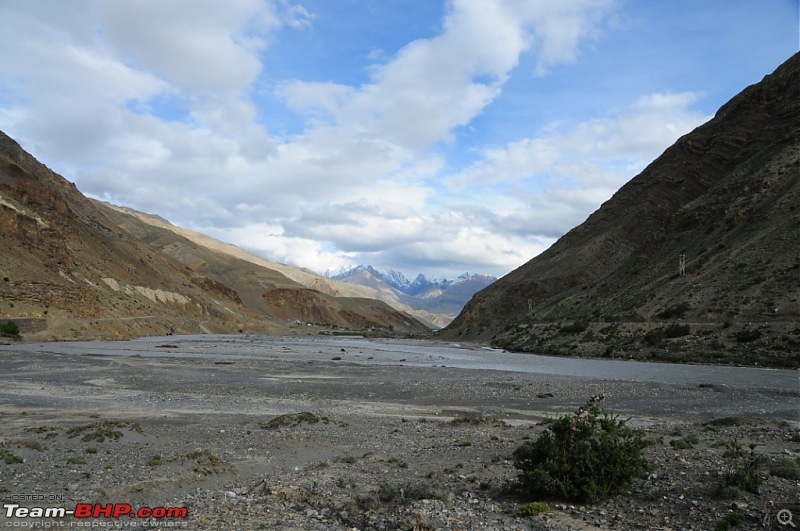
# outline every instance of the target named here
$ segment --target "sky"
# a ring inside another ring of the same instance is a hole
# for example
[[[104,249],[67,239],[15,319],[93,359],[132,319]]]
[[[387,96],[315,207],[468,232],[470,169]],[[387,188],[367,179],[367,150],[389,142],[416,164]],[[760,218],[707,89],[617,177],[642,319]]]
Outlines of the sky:
[[[710,119],[722,104],[772,71],[800,49],[798,0],[97,0],[0,0],[0,128],[46,165],[77,185],[85,195],[153,214],[236,245],[271,260],[332,274],[359,264],[449,280],[464,272],[503,275],[528,261],[582,221],[681,136]]]

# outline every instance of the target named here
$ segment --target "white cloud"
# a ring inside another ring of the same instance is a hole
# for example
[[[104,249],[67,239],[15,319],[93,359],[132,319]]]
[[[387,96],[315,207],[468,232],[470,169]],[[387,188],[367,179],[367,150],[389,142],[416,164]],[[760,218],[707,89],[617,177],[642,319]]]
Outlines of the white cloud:
[[[700,96],[692,93],[652,94],[637,98],[626,112],[612,118],[594,119],[575,125],[572,129],[564,130],[563,126],[545,128],[541,136],[514,141],[502,148],[496,147],[485,150],[482,157],[461,171],[445,179],[450,192],[463,198],[493,197],[488,203],[505,205],[503,211],[489,214],[482,225],[493,227],[496,233],[520,237],[527,235],[551,241],[580,223],[623,184],[681,136],[711,118],[689,108]]]
[[[68,7],[39,0],[7,0],[0,8],[6,28],[0,35],[0,48],[15,51],[0,58],[0,118],[6,131],[77,183],[85,193],[126,204],[261,252],[268,258],[322,271],[360,262],[442,275],[463,269],[502,274],[526,261],[583,218],[639,168],[680,135],[706,118],[689,110],[698,95],[689,93],[645,95],[620,115],[554,127],[501,146],[483,148],[474,164],[449,175],[447,150],[459,143],[453,131],[472,124],[501,94],[524,54],[533,54],[538,76],[556,65],[575,60],[583,42],[597,36],[615,2],[608,0],[452,0],[437,36],[409,42],[391,57],[373,46],[368,81],[355,87],[336,80],[272,79],[263,55],[281,26],[316,32],[317,18],[305,5],[286,1],[134,0],[76,0]],[[270,135],[268,118],[250,93],[256,85],[277,87],[273,95],[306,122],[301,132],[287,138]],[[179,104],[181,112],[170,118],[158,116],[162,99]]]
[[[288,107],[295,111],[312,115],[322,111],[325,117],[329,116],[340,119],[340,110],[346,102],[352,99],[355,89],[349,86],[330,82],[300,82],[295,80],[281,84],[276,90],[276,95],[284,101]]]
[[[98,3],[98,22],[103,29],[103,39],[119,50],[121,59],[143,70],[151,71],[185,91],[224,91],[241,89],[248,86],[255,80],[261,69],[258,53],[266,46],[270,33],[280,26],[280,21],[271,4],[256,0],[232,0],[221,3],[214,0],[124,0]]]
[[[692,93],[676,94],[651,94],[640,98],[633,103],[628,111],[613,118],[594,119],[578,124],[568,131],[546,128],[540,136],[520,139],[501,147],[487,148],[480,158],[462,171],[445,180],[454,191],[473,186],[483,186],[487,184],[511,184],[534,178],[562,179],[570,177],[580,180],[585,170],[573,173],[568,170],[579,162],[607,167],[615,161],[625,161],[625,170],[641,166],[655,158],[680,136],[711,118],[691,110],[690,105],[700,97]]]
[[[517,66],[521,55],[535,48],[541,55],[540,64],[544,66],[574,58],[581,40],[594,33],[593,28],[616,2],[608,1],[563,0],[558,2],[508,0],[504,2],[480,0],[453,0],[444,22],[442,34],[430,39],[420,39],[407,44],[387,63],[374,65],[371,70],[371,82],[355,89],[335,84],[295,80],[282,86],[279,93],[292,108],[311,111],[324,109],[338,127],[349,134],[377,136],[403,147],[413,154],[420,154],[439,141],[452,141],[452,129],[467,124],[498,96],[511,70]]]
[[[525,3],[517,3],[512,0],[506,0],[519,9],[524,18],[532,27],[532,46],[537,57],[535,74],[541,76],[546,74],[549,68],[557,64],[574,62],[577,56],[579,45],[584,41],[598,36],[601,32],[601,22],[618,2],[614,0],[578,0],[570,2],[554,2],[545,0]]]
[[[224,241],[232,242],[251,252],[261,254],[271,261],[308,268],[320,272],[331,271],[336,272],[348,266],[353,264],[355,257],[346,253],[326,249],[325,244],[319,241],[300,237],[285,236],[283,226],[258,223],[226,229],[222,229],[213,226],[197,227],[200,231]]]
[[[317,16],[301,5],[290,5],[287,10],[287,15],[286,20],[287,24],[296,29],[305,28],[310,28]]]

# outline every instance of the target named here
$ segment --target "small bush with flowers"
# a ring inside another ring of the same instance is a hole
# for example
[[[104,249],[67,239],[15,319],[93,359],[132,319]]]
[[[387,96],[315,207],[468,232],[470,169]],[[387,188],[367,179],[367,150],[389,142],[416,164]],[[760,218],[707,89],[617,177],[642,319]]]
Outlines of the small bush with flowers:
[[[576,413],[549,420],[547,430],[535,440],[527,442],[513,452],[514,465],[519,470],[517,485],[523,494],[532,499],[550,497],[583,502],[595,502],[617,494],[634,478],[643,475],[648,465],[641,451],[649,444],[644,438],[644,431],[627,427],[626,421],[601,410],[597,405],[608,396],[604,392],[591,398],[584,407],[579,408]]]

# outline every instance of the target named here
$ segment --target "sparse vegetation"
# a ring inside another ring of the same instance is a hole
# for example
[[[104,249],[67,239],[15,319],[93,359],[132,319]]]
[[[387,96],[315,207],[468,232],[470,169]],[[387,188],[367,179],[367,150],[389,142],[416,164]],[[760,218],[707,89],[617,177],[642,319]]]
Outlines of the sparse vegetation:
[[[0,324],[0,336],[18,337],[20,332],[18,325],[14,322],[10,320]]]
[[[146,465],[149,466],[158,466],[162,465],[162,460],[161,456],[157,455],[156,455],[146,461]]]
[[[298,412],[300,413],[285,414],[274,418],[268,422],[264,423],[259,423],[259,427],[263,429],[273,429],[297,427],[302,424],[317,424],[321,419],[316,415],[310,412]]]
[[[800,458],[782,458],[771,465],[769,471],[771,475],[787,479],[800,481]]]
[[[385,502],[390,502],[395,500],[400,493],[400,489],[392,485],[387,484],[383,484],[379,486],[377,492],[377,496],[380,501]]]
[[[530,502],[525,504],[521,505],[517,508],[517,515],[525,517],[533,517],[538,516],[545,512],[552,510],[549,504],[545,502]]]
[[[199,449],[185,455],[184,458],[190,460],[194,460],[196,464],[193,470],[196,474],[207,476],[208,475],[223,473],[231,468],[229,464],[225,462],[217,455],[207,449]]]
[[[508,427],[508,424],[500,420],[482,415],[461,415],[452,419],[449,424],[454,426],[463,425],[470,425],[474,426],[481,425],[486,425],[498,427]]]
[[[77,437],[82,435],[82,441],[86,442],[95,441],[102,443],[107,439],[116,440],[120,439],[123,435],[122,431],[116,428],[125,428],[142,433],[141,427],[136,423],[131,423],[123,421],[102,421],[94,423],[72,427],[66,431],[67,436],[71,438]]]
[[[53,438],[57,436],[59,429],[53,426],[44,425],[44,426],[33,427],[31,428],[27,428],[23,431],[30,433],[39,434],[44,434],[45,440]]]
[[[378,508],[378,504],[377,500],[370,495],[361,493],[354,496],[353,501],[356,508],[360,511],[367,512]]]
[[[741,491],[757,493],[762,480],[760,472],[765,462],[765,458],[754,451],[755,445],[751,445],[749,452],[745,451],[737,439],[733,439],[728,444],[723,456],[729,460],[728,466],[722,478],[722,483],[720,487],[720,496],[726,499],[731,499],[737,497]]]
[[[444,493],[428,480],[427,482],[411,482],[398,485],[389,484],[385,483],[380,485],[376,493],[378,500],[385,503],[398,503],[403,504],[425,499],[443,499]]]
[[[26,439],[24,440],[20,440],[12,441],[20,447],[26,448],[42,452],[46,450],[46,448],[41,442],[34,440],[30,440]]]
[[[705,426],[713,428],[743,426],[759,424],[763,421],[759,419],[747,417],[733,416],[729,417],[723,417],[705,422]]]
[[[0,458],[8,465],[23,463],[24,459],[6,450],[0,449]]]
[[[740,513],[732,513],[719,520],[715,526],[714,531],[729,531],[740,525],[744,522],[744,516]]]
[[[395,457],[391,457],[393,458],[388,459],[386,463],[394,465],[400,468],[408,468],[408,464],[404,461],[402,459]]]
[[[688,435],[682,438],[673,440],[669,443],[673,448],[678,449],[690,449],[700,442],[699,438],[694,435]]]

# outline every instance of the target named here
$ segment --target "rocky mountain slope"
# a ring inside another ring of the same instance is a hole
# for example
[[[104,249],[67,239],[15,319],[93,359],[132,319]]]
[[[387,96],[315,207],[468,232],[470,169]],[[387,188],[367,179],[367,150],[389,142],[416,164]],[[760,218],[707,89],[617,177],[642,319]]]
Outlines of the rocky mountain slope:
[[[187,333],[286,330],[288,320],[298,320],[315,324],[360,329],[370,327],[406,332],[422,332],[428,329],[414,319],[378,301],[335,296],[302,286],[276,271],[241,260],[220,256],[212,260],[205,254],[195,253],[187,243],[173,257],[121,228],[71,184],[35,160],[12,139],[0,131],[0,321],[14,320],[27,339],[68,339]],[[158,241],[158,235],[151,234],[151,241]]]
[[[450,338],[494,340],[496,344],[520,350],[569,354],[620,355],[685,361],[708,360],[800,366],[800,69],[800,54],[795,55],[762,81],[747,88],[720,109],[713,119],[681,138],[580,225],[558,240],[551,248],[476,295],[443,335]]]
[[[334,280],[354,285],[366,286],[382,293],[382,300],[396,300],[407,307],[449,317],[444,324],[448,324],[461,310],[474,294],[497,280],[494,276],[465,273],[454,280],[428,279],[421,273],[411,282],[402,273],[395,271],[380,271],[370,266],[360,265],[330,277]]]
[[[256,266],[278,273],[307,288],[335,297],[375,299],[386,303],[396,310],[410,315],[431,328],[440,328],[449,323],[457,312],[448,315],[427,311],[423,308],[414,308],[404,303],[394,292],[375,286],[344,282],[317,274],[307,269],[269,261],[231,244],[223,242],[202,233],[174,225],[158,216],[99,201],[93,201],[98,209],[125,230],[146,241],[168,255],[191,268],[204,263],[206,268],[222,259],[226,264],[232,260],[240,265],[235,268],[230,265],[225,266],[229,272],[246,271]],[[229,277],[226,283],[234,281]]]

